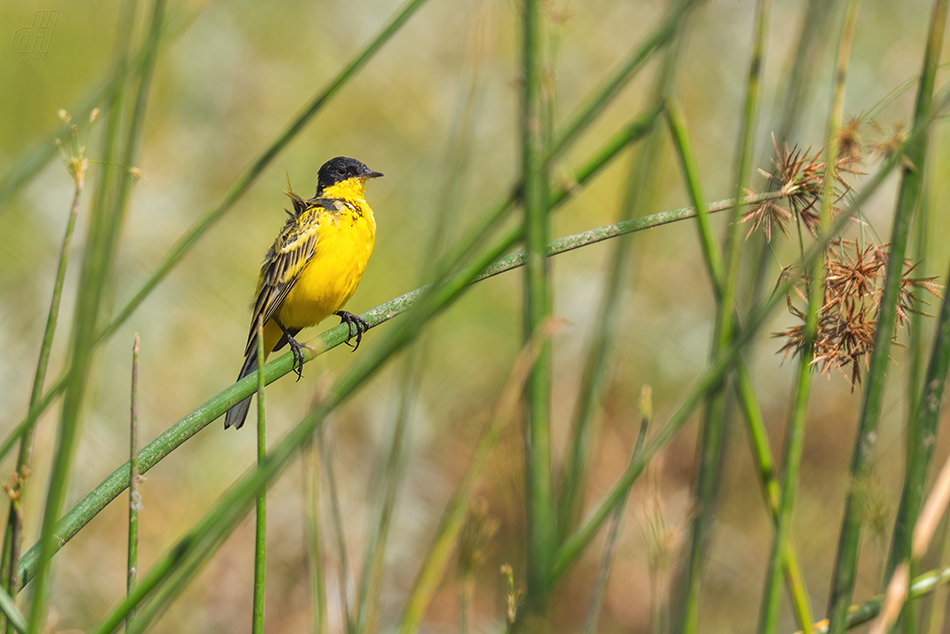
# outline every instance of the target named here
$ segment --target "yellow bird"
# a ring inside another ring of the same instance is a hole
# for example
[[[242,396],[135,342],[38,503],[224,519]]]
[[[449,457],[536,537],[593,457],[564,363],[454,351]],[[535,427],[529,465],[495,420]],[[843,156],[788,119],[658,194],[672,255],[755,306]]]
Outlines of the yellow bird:
[[[371,209],[364,198],[366,180],[383,176],[354,159],[337,156],[319,169],[316,196],[307,201],[289,189],[286,193],[292,199],[293,211],[287,210],[290,217],[262,262],[243,365],[238,380],[257,370],[256,324],[259,318],[263,324],[263,348],[265,357],[289,344],[293,353],[298,380],[302,373],[303,356],[302,347],[293,337],[301,330],[317,324],[333,313],[349,326],[349,340],[356,336],[355,352],[368,325],[363,319],[342,309],[357,288],[374,246],[376,223]],[[249,397],[227,410],[225,427],[240,428],[245,421],[251,401]]]

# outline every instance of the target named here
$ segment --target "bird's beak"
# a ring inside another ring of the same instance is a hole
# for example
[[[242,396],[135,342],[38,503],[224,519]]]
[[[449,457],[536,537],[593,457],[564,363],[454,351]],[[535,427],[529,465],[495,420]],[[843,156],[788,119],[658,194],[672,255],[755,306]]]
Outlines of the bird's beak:
[[[364,181],[369,179],[376,178],[384,176],[382,173],[374,171],[369,171],[361,176]]]

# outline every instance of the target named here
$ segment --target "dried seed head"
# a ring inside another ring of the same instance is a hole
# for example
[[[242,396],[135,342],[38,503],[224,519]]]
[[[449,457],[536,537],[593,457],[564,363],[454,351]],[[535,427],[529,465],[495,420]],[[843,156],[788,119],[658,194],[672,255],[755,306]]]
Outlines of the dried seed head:
[[[787,223],[794,218],[813,236],[817,235],[820,209],[826,173],[826,163],[819,160],[822,150],[810,155],[811,150],[789,149],[787,143],[780,147],[773,134],[772,138],[775,156],[772,160],[775,170],[771,173],[760,172],[773,183],[788,201],[788,206],[779,205],[775,200],[761,203],[744,214],[742,222],[753,222],[749,234],[761,225],[770,242],[774,224],[788,237]],[[855,167],[861,157],[850,153],[836,160],[834,167],[835,198],[832,204],[832,214],[841,213],[838,205],[844,196],[852,190],[852,185],[845,179],[844,174],[863,174]]]
[[[836,369],[853,387],[861,382],[862,365],[867,368],[877,332],[876,316],[880,307],[888,255],[887,246],[869,244],[862,248],[856,241],[838,240],[830,244],[826,257],[823,303],[819,310],[812,365],[824,375]],[[896,343],[898,329],[908,323],[908,313],[921,312],[920,305],[927,303],[915,295],[915,289],[923,289],[935,296],[940,297],[942,287],[935,282],[936,277],[912,277],[917,266],[905,261],[902,277],[893,342]],[[788,311],[803,324],[796,324],[773,336],[784,339],[785,343],[777,352],[783,355],[783,361],[790,355],[800,355],[806,346],[804,325],[806,314],[793,303],[794,294],[806,303],[808,280],[799,275],[787,297]],[[780,280],[792,278],[797,269],[790,267],[783,270]]]
[[[864,147],[862,128],[865,122],[865,118],[862,113],[861,115],[850,115],[845,123],[838,131],[838,137],[839,159],[847,158],[857,162],[863,159]]]
[[[907,139],[907,131],[906,126],[903,121],[898,120],[894,122],[889,131],[878,124],[873,124],[876,131],[882,135],[874,145],[874,154],[875,158],[882,160],[888,159],[899,152]],[[915,167],[906,154],[901,154],[900,160],[905,168],[911,170],[915,170]]]

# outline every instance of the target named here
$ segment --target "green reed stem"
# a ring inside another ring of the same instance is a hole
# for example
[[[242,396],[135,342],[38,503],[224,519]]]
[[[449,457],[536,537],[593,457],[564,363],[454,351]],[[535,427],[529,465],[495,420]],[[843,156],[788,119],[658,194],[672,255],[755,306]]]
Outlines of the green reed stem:
[[[525,237],[527,258],[524,273],[524,340],[530,341],[540,324],[550,316],[552,308],[552,296],[549,283],[550,270],[546,252],[549,230],[547,207],[549,203],[547,170],[544,163],[542,94],[541,75],[543,36],[540,0],[524,0],[522,46],[522,71],[523,75],[520,122]],[[526,419],[524,434],[527,531],[528,612],[539,615],[546,614],[548,601],[548,573],[557,538],[553,490],[550,418],[552,371],[551,348],[549,343],[542,348],[525,384]]]
[[[724,435],[726,392],[724,383],[710,394],[704,413],[699,450],[700,462],[695,491],[697,508],[692,524],[690,550],[683,572],[682,603],[683,607],[679,630],[684,634],[693,634],[698,630],[699,622],[701,577],[715,505]],[[770,0],[759,0],[756,4],[756,13],[750,66],[737,151],[735,181],[736,199],[740,199],[751,168],[754,148],[755,127],[770,5]],[[710,356],[715,359],[733,340],[733,315],[735,311],[741,253],[741,239],[740,210],[737,206],[730,215],[723,249],[725,264],[724,275],[721,280],[722,289]]]
[[[912,380],[910,387],[916,393],[910,400],[917,402],[918,408],[911,410],[907,433],[907,455],[903,493],[894,526],[893,539],[886,569],[886,579],[890,577],[899,562],[909,558],[911,550],[911,539],[922,502],[922,498],[928,470],[932,458],[937,432],[936,421],[927,416],[921,418],[916,395],[927,384],[918,379]],[[918,119],[926,116],[931,109],[936,74],[941,54],[944,32],[948,19],[948,0],[935,0],[931,17],[921,78],[918,88],[916,115]],[[913,204],[920,196],[926,172],[931,166],[922,164],[929,155],[926,138],[914,156],[907,155],[916,167],[906,191],[902,186],[900,204]],[[918,260],[923,259],[926,243],[927,214],[918,212],[917,219],[920,250],[916,251]],[[912,325],[911,333],[922,336],[920,323]],[[922,348],[922,341],[917,344]]]
[[[18,583],[19,562],[23,539],[22,535],[23,507],[27,491],[27,474],[31,468],[35,426],[39,411],[36,406],[41,401],[53,341],[57,325],[72,236],[78,215],[79,203],[84,184],[85,168],[80,166],[83,171],[77,175],[72,202],[65,232],[60,249],[59,260],[46,324],[30,396],[29,410],[37,413],[26,418],[22,430],[10,436],[11,440],[19,439],[20,444],[15,473],[16,479],[14,494],[11,498],[8,514],[0,571],[3,571],[0,587],[8,592],[15,593]],[[85,157],[76,156],[77,161]]]
[[[814,346],[818,328],[819,311],[825,302],[825,269],[824,258],[818,258],[809,274],[809,299],[804,328],[804,335],[792,407],[786,432],[782,495],[772,546],[758,630],[764,634],[773,634],[778,626],[781,595],[780,574],[780,558],[790,542],[791,518],[804,448],[804,439],[814,357]],[[841,30],[836,57],[835,79],[827,132],[825,155],[826,172],[819,221],[820,232],[824,233],[831,222],[831,208],[835,198],[836,168],[838,157],[838,134],[843,120],[845,84],[859,3],[854,0],[849,0],[846,17]]]
[[[310,581],[311,607],[313,615],[312,631],[316,634],[328,634],[329,628],[326,595],[326,583],[324,571],[324,563],[323,532],[321,528],[320,499],[320,463],[316,454],[315,439],[311,436],[304,449],[303,464],[303,481],[305,505],[305,524],[308,568]]]
[[[622,527],[627,498],[625,498],[617,507],[613,514],[592,594],[584,629],[584,634],[593,634],[597,633],[597,627],[610,569],[616,549]],[[640,408],[641,420],[640,427],[630,462],[636,461],[643,449],[652,412],[651,390],[649,386],[644,386],[641,392],[641,404]]]
[[[721,285],[722,267],[720,254],[714,240],[704,201],[701,179],[684,118],[674,99],[668,99],[666,105],[667,119],[679,158],[690,199],[697,211],[697,227],[708,274],[711,281],[714,296],[719,303],[722,295]],[[776,518],[779,502],[779,491],[775,476],[773,460],[764,421],[756,398],[749,371],[743,358],[737,363],[736,392],[747,422],[753,454],[759,472],[761,485],[772,517]],[[810,628],[812,617],[808,596],[793,549],[788,544],[782,553],[782,563],[798,621],[806,631]]]
[[[26,619],[17,607],[14,599],[4,589],[0,588],[0,612],[6,619],[7,627],[12,629],[21,634],[23,634],[27,631],[28,625]]]
[[[889,352],[894,330],[909,229],[919,197],[926,155],[927,135],[921,133],[906,147],[906,156],[911,165],[903,165],[897,203],[891,235],[884,289],[880,300],[874,344],[867,376],[858,431],[856,437],[851,467],[852,481],[857,484],[849,492],[840,534],[829,605],[831,633],[836,634],[843,632],[856,578],[858,553],[866,496],[863,485],[873,468],[877,430],[881,415],[886,371],[889,364]],[[929,38],[925,52],[915,114],[915,129],[931,118],[933,107],[934,77],[941,39]],[[895,540],[902,548],[897,559],[903,559],[903,545],[909,543],[909,538]],[[942,31],[942,25],[932,27]],[[908,521],[905,514],[902,519]]]
[[[322,465],[325,469],[330,500],[331,520],[339,564],[338,590],[339,594],[341,617],[345,634],[349,634],[355,631],[356,625],[350,610],[349,590],[350,582],[350,577],[344,525],[333,460],[333,450],[331,446],[331,430],[326,427],[320,427],[318,440]]]
[[[496,446],[502,431],[508,422],[517,416],[519,396],[525,385],[531,367],[552,334],[552,330],[543,324],[525,346],[517,358],[490,422],[479,437],[472,459],[463,479],[446,508],[429,549],[404,606],[396,631],[400,634],[414,634],[419,628],[456,547],[477,483],[492,450]]]
[[[131,382],[130,433],[130,458],[128,534],[127,549],[127,594],[132,593],[137,582],[139,512],[141,508],[141,498],[139,490],[138,437],[138,368],[140,339],[137,332],[134,337]],[[126,627],[130,628],[135,617],[134,609],[129,614],[126,620]]]
[[[263,634],[264,628],[266,581],[266,489],[261,487],[256,499],[256,510],[254,564],[254,582],[252,620],[252,634]],[[257,335],[257,401],[258,409],[257,442],[257,458],[259,466],[267,459],[265,400],[263,333],[262,322],[259,318],[256,325]]]
[[[595,412],[608,381],[609,352],[617,334],[619,321],[622,314],[624,293],[634,272],[632,238],[625,238],[616,242],[611,251],[606,282],[589,343],[572,423],[567,459],[560,482],[560,492],[558,503],[559,537],[563,538],[573,530],[582,513],[584,498],[590,470],[588,464],[595,439]],[[620,221],[627,220],[651,207],[659,178],[660,155],[662,148],[662,135],[659,129],[653,128],[633,163],[618,215]],[[653,88],[653,101],[661,104],[671,88],[682,38],[676,38],[667,48]]]

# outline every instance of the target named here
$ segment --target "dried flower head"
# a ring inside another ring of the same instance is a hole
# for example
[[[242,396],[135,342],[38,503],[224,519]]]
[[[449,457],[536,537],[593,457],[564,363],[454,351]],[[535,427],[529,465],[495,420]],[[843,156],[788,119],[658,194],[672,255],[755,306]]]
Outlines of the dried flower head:
[[[881,136],[873,146],[875,159],[886,160],[899,152],[907,139],[907,131],[906,126],[903,121],[898,120],[894,122],[889,130],[876,123],[871,124],[874,128]],[[915,170],[915,167],[906,154],[901,154],[900,160],[902,164],[906,169]]]
[[[862,129],[865,123],[865,116],[862,114],[858,115],[850,115],[844,125],[839,128],[837,133],[839,158],[849,158],[856,163],[862,160],[864,152],[864,145]]]
[[[788,206],[781,206],[774,200],[765,201],[746,212],[741,222],[753,222],[748,236],[759,226],[763,227],[767,240],[771,241],[773,224],[788,236],[787,223],[794,218],[813,236],[817,235],[820,207],[824,186],[826,163],[819,160],[821,150],[810,156],[810,149],[802,151],[797,147],[790,149],[786,142],[780,149],[774,134],[772,138],[775,156],[772,160],[774,171],[770,173],[759,170],[762,175],[773,183],[788,202]],[[834,172],[836,197],[832,205],[832,214],[839,213],[838,202],[853,189],[843,174],[862,174],[854,167],[860,159],[847,155],[836,160]]]
[[[868,368],[877,330],[876,316],[879,310],[888,256],[887,245],[869,244],[863,247],[854,241],[839,240],[830,244],[826,257],[823,303],[819,310],[812,365],[825,374],[835,370],[841,373],[853,387],[861,382],[861,367]],[[915,294],[915,289],[923,289],[937,297],[941,295],[941,286],[935,283],[935,277],[912,277],[917,266],[905,261],[898,307],[898,317],[893,335],[895,344],[899,328],[908,324],[907,313],[916,312],[923,314],[919,307],[924,301]],[[772,336],[784,339],[785,343],[779,350],[784,356],[801,354],[805,346],[805,312],[796,307],[791,291],[787,298],[788,310],[800,323]],[[809,280],[794,267],[784,270],[780,281],[792,278],[794,295],[807,302]]]

